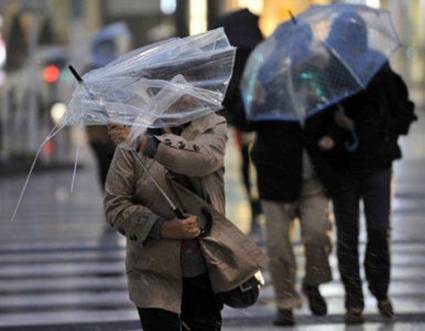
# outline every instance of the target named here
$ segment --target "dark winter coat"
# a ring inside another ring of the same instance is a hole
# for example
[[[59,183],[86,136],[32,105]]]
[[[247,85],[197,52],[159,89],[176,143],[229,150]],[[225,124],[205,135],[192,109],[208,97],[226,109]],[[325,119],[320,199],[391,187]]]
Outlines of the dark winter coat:
[[[347,116],[351,118],[355,125],[355,131],[359,140],[358,148],[351,152],[344,147],[344,143],[350,142],[351,137],[347,131],[337,127],[333,119],[334,107],[325,111],[328,115],[328,133],[333,137],[337,144],[336,148],[330,152],[321,152],[322,162],[328,168],[324,177],[326,186],[337,185],[332,178],[334,170],[343,173],[349,173],[355,176],[362,176],[381,169],[390,167],[393,161],[402,157],[401,149],[397,142],[399,135],[407,135],[411,123],[417,119],[414,113],[414,103],[409,100],[407,87],[400,76],[393,71],[387,63],[377,74],[365,90],[358,94],[345,100],[341,104]]]
[[[306,149],[317,173],[317,168],[316,163],[317,153],[314,147],[322,130],[324,121],[328,118],[324,118],[320,115],[306,121],[304,129],[298,122],[256,122],[253,126],[257,134],[257,138],[251,151],[251,156],[257,171],[257,183],[261,200],[282,201],[288,202],[296,200],[300,195],[302,186],[303,162],[303,150]]]

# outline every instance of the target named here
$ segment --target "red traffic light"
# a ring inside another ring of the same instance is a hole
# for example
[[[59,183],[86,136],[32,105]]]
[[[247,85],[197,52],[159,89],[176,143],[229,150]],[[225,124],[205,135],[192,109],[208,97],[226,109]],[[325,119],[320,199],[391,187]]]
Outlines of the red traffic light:
[[[58,67],[55,65],[51,64],[47,66],[46,66],[43,71],[43,78],[46,83],[51,84],[56,83],[60,76],[60,71]]]

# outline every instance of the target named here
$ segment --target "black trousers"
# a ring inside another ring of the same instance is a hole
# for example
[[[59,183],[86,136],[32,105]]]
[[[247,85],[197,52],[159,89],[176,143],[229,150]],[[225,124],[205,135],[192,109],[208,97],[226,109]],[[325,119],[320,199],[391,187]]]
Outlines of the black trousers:
[[[222,319],[221,318],[221,311],[223,307],[216,299],[212,290],[208,274],[204,274],[199,276],[191,278],[183,278],[183,283],[182,312],[180,316],[175,313],[160,309],[150,308],[138,308],[139,315],[141,320],[142,327],[144,331],[178,331],[182,330],[201,331],[217,331],[221,330]]]
[[[345,304],[347,308],[364,308],[364,301],[360,273],[358,245],[359,233],[359,202],[363,200],[367,232],[367,243],[364,264],[366,277],[370,291],[379,300],[386,299],[390,280],[390,256],[389,245],[390,235],[391,183],[392,171],[390,167],[364,176],[350,176],[338,174],[339,182],[339,187],[334,195],[333,200],[337,229],[337,253],[339,269],[346,295]]]

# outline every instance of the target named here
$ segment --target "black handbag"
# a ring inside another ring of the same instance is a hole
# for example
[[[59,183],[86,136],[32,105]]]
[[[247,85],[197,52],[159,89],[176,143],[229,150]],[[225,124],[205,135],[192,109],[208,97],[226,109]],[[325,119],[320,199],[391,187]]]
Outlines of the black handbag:
[[[261,286],[265,284],[264,283],[260,270],[259,272],[233,290],[228,291],[219,293],[216,294],[216,297],[221,303],[233,308],[246,308],[254,305],[257,300],[259,296]]]

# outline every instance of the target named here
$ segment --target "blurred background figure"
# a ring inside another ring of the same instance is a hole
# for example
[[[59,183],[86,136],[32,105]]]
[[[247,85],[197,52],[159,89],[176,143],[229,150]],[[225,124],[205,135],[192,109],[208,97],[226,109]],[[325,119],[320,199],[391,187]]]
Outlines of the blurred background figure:
[[[222,17],[218,19],[212,24],[210,28],[214,28],[223,26],[231,44],[237,47],[237,50],[233,74],[224,103],[224,114],[227,118],[228,122],[234,129],[235,139],[240,154],[240,167],[244,188],[249,201],[250,209],[250,230],[252,234],[259,235],[261,230],[258,218],[261,212],[261,207],[255,191],[254,182],[249,154],[249,149],[255,139],[255,135],[250,127],[246,117],[239,88],[240,81],[245,65],[252,50],[263,40],[263,36],[259,26],[259,16],[254,14],[247,8],[245,8]]]
[[[310,82],[300,79],[310,68],[304,64],[312,59],[312,32],[309,26],[289,21],[279,26],[274,33],[253,51],[244,72],[241,88],[250,123],[257,133],[257,138],[252,149],[252,158],[257,170],[257,182],[261,201],[266,221],[266,244],[270,260],[270,271],[275,292],[277,313],[273,324],[284,326],[295,325],[293,310],[301,307],[302,301],[296,288],[297,270],[296,260],[291,240],[291,226],[297,217],[301,226],[301,237],[304,248],[306,262],[302,289],[308,300],[310,309],[314,315],[327,315],[327,305],[318,287],[332,280],[329,256],[332,247],[330,237],[329,202],[315,165],[311,159],[313,153],[310,142],[315,135],[318,126],[313,118],[307,118],[309,101],[309,95],[299,91],[310,89]],[[303,102],[291,102],[299,96],[304,98]]]
[[[91,61],[85,69],[88,71],[102,67],[114,60],[119,56],[129,51],[131,43],[131,37],[130,32],[127,26],[124,22],[116,22],[105,27],[95,34],[91,43]],[[106,126],[98,125],[87,126],[86,130],[89,143],[95,156],[97,164],[100,185],[102,190],[104,190],[105,181],[115,149],[115,145],[109,137]]]
[[[129,51],[131,44],[131,35],[126,23],[122,22],[118,22],[106,26],[96,33],[91,43],[91,55],[92,69],[103,67],[121,55]]]

